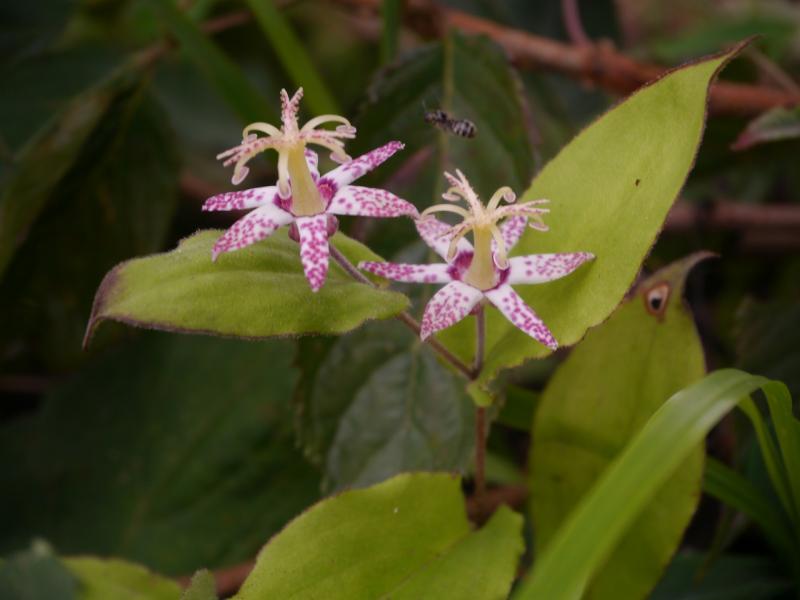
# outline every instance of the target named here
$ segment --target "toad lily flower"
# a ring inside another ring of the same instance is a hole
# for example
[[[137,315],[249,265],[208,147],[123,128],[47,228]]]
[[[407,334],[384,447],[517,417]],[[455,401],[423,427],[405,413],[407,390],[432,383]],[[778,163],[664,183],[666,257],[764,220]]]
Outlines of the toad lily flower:
[[[534,200],[514,205],[515,197],[509,187],[499,188],[485,208],[462,173],[456,170],[457,177],[444,173],[452,187],[442,197],[450,201],[465,200],[470,210],[448,204],[441,204],[428,208],[416,223],[419,234],[433,250],[448,262],[426,265],[361,262],[358,267],[394,281],[447,284],[431,298],[425,309],[421,326],[421,339],[463,320],[483,299],[492,304],[514,325],[541,343],[554,350],[558,345],[553,335],[543,322],[512,288],[512,284],[540,284],[566,276],[594,257],[591,253],[583,252],[529,255],[507,258],[507,254],[521,237],[526,225],[541,231],[547,231],[541,216],[549,210],[540,206],[548,200]],[[428,215],[435,212],[453,212],[463,217],[463,222],[452,227]],[[464,238],[469,231],[473,234],[474,246]],[[500,207],[502,199],[509,204]]]
[[[313,292],[317,292],[327,278],[329,255],[328,238],[337,230],[338,222],[334,215],[356,215],[376,217],[418,216],[417,208],[386,190],[350,185],[355,180],[384,162],[404,146],[399,142],[391,142],[352,161],[344,152],[341,137],[353,137],[355,131],[346,119],[333,115],[319,116],[298,129],[296,116],[302,88],[292,99],[282,90],[282,129],[263,123],[250,124],[244,131],[242,144],[220,155],[227,165],[235,162],[233,182],[239,183],[247,173],[246,162],[258,153],[274,147],[279,153],[279,179],[276,186],[267,186],[220,194],[210,198],[203,205],[203,211],[255,209],[232,225],[216,243],[212,251],[212,261],[222,253],[243,248],[266,238],[281,226],[291,225],[290,237],[299,242],[302,266]],[[305,147],[312,143],[332,149],[332,158],[348,161],[322,176],[318,173],[318,155]],[[315,129],[319,124],[330,121],[344,123],[334,131]],[[266,132],[267,137],[257,137],[252,131]]]

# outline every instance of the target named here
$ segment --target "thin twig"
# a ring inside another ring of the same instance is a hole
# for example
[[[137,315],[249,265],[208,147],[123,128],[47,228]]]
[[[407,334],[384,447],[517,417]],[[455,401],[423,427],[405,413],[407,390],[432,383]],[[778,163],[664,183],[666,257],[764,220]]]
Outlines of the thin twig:
[[[486,35],[503,47],[511,60],[521,68],[545,69],[583,80],[618,94],[628,94],[665,73],[665,67],[637,61],[619,52],[607,43],[581,46],[561,42],[502,25],[455,9],[442,7],[425,0],[408,0],[405,6],[404,19],[408,26],[426,37],[439,37],[449,29],[457,29],[468,33]],[[716,114],[755,115],[778,106],[790,106],[800,103],[800,95],[765,86],[717,82],[712,87],[710,97],[710,111]],[[337,4],[362,12],[366,10],[376,14],[380,7],[380,0],[334,0]]]
[[[425,342],[455,368],[468,378],[472,378],[473,370],[434,338],[430,337]],[[349,275],[359,282],[375,288],[379,287],[366,277],[332,244],[330,246],[330,255]],[[418,336],[420,332],[420,325],[418,321],[412,317],[409,313],[404,311],[395,317],[402,322]]]
[[[474,523],[481,525],[502,505],[506,505],[516,509],[520,508],[524,505],[528,495],[528,489],[526,485],[522,484],[488,488],[485,494],[480,500],[476,496],[472,496],[467,499],[467,511],[469,519]]]
[[[579,46],[585,46],[593,44],[584,29],[581,18],[578,4],[578,0],[561,0],[562,14],[566,31],[571,42]]]
[[[245,10],[239,10],[216,17],[203,22],[199,26],[200,30],[206,34],[211,35],[246,24],[252,20],[252,12]],[[178,46],[172,40],[168,39],[144,48],[136,53],[132,58],[132,62],[139,68],[148,68]]]

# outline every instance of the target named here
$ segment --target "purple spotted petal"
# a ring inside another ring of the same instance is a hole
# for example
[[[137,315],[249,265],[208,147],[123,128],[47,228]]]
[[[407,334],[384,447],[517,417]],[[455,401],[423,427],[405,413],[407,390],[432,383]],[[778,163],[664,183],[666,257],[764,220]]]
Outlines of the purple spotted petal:
[[[246,209],[253,208],[273,201],[277,194],[277,186],[265,186],[237,191],[222,193],[214,196],[206,200],[202,208],[203,211],[224,211]]]
[[[527,217],[519,215],[515,215],[505,220],[500,227],[500,231],[504,242],[506,252],[510,252],[519,240],[526,227],[527,221]],[[497,250],[494,238],[492,241],[492,250],[495,251]]]
[[[394,217],[406,215],[417,217],[419,212],[412,204],[387,191],[380,189],[349,185],[339,190],[332,199],[327,209],[328,213],[344,215],[356,215],[374,217]]]
[[[507,283],[512,284],[537,284],[559,279],[571,273],[585,262],[594,258],[593,254],[586,252],[543,254],[514,257],[509,260],[510,269]]]
[[[327,215],[321,214],[308,217],[300,217],[296,219],[299,237],[301,262],[307,279],[313,292],[317,292],[325,282],[328,270],[329,258],[329,250],[327,228]]]
[[[474,307],[484,296],[483,292],[460,281],[452,281],[436,293],[427,304],[422,319],[420,336],[424,340],[435,332],[451,326],[466,317]]]
[[[330,180],[337,189],[349,184],[375,168],[384,162],[393,155],[404,147],[403,143],[397,141],[393,141],[346,163],[327,173],[323,178]]]
[[[212,260],[216,260],[221,253],[232,251],[245,247],[264,239],[273,233],[276,229],[293,221],[293,216],[272,204],[266,204],[254,210],[234,223],[218,240],[215,244],[212,251]]]
[[[486,296],[493,305],[499,309],[510,322],[524,332],[552,350],[557,349],[558,344],[549,329],[537,315],[507,283],[487,292]]]
[[[443,258],[447,261],[447,255],[450,242],[450,235],[445,235],[451,228],[451,226],[433,217],[426,217],[416,221],[415,224],[418,232],[427,245]],[[466,253],[471,253],[473,249],[471,243],[464,238],[457,243],[457,256]]]
[[[446,283],[453,280],[449,273],[450,266],[446,264],[430,264],[426,265],[408,264],[402,264],[383,262],[375,262],[365,261],[358,264],[359,268],[379,276],[396,281],[414,283]]]

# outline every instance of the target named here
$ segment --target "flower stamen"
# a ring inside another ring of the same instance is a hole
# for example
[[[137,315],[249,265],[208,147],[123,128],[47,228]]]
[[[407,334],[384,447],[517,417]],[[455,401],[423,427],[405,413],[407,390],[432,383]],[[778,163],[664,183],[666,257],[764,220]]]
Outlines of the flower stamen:
[[[508,269],[507,246],[498,225],[499,221],[516,216],[526,217],[531,228],[542,231],[548,229],[541,217],[550,210],[539,206],[550,201],[544,199],[534,200],[518,203],[515,193],[510,187],[504,186],[495,191],[485,207],[460,169],[453,175],[446,172],[445,176],[451,186],[442,194],[442,198],[450,202],[465,201],[467,208],[445,204],[437,204],[423,211],[421,218],[440,212],[454,213],[462,217],[462,222],[445,230],[440,236],[449,236],[450,240],[446,259],[451,261],[455,258],[459,241],[471,230],[473,237],[474,252],[471,264],[464,276],[464,281],[482,290],[490,289],[496,285],[498,275],[494,266],[502,270]]]
[[[244,128],[241,143],[237,146],[219,154],[217,158],[224,161],[223,166],[235,165],[231,183],[236,185],[242,182],[249,173],[248,162],[259,153],[274,148],[278,153],[278,186],[280,196],[285,199],[291,198],[292,210],[296,215],[314,215],[324,211],[326,203],[317,190],[307,164],[303,156],[307,145],[319,145],[329,150],[332,159],[341,164],[351,160],[344,149],[344,140],[354,138],[356,130],[346,118],[338,115],[323,115],[311,119],[300,128],[297,118],[304,90],[300,87],[291,99],[285,89],[281,91],[281,128],[262,122],[255,122]],[[338,123],[334,130],[320,128],[327,123]]]

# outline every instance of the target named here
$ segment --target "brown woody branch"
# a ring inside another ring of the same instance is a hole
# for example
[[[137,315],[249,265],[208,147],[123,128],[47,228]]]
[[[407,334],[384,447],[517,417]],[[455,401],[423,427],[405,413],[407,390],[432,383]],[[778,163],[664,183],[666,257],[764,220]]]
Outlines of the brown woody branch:
[[[512,61],[520,68],[543,69],[560,73],[592,84],[620,95],[628,94],[665,73],[667,69],[657,65],[636,61],[618,52],[608,43],[572,45],[521,31],[454,9],[442,7],[425,0],[407,0],[405,7],[405,20],[408,26],[424,37],[438,37],[451,28],[472,34],[485,34],[503,47]],[[710,109],[713,114],[754,115],[774,107],[800,104],[800,94],[770,87],[722,82],[713,84],[710,99]],[[377,13],[381,0],[334,0],[337,4],[357,11]]]

